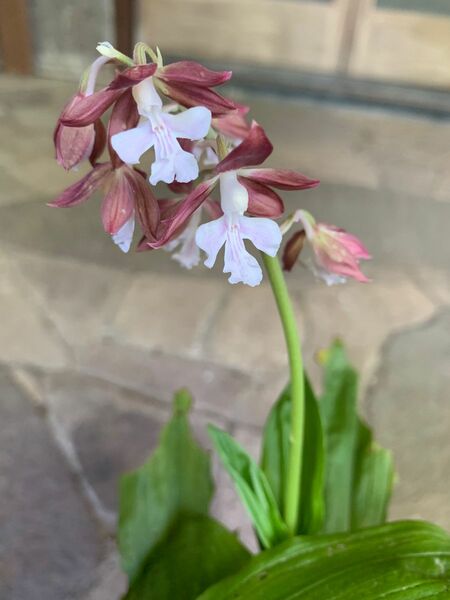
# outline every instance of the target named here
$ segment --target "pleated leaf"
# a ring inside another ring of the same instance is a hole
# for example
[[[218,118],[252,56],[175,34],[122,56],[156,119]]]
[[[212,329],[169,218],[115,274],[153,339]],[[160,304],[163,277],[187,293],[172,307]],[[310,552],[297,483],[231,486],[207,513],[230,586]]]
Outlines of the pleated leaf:
[[[324,516],[324,444],[320,414],[316,398],[309,381],[305,375],[305,430],[303,452],[304,457],[302,470],[301,489],[301,499],[297,534],[313,534],[320,530]],[[261,466],[270,484],[280,510],[283,511],[287,476],[289,448],[289,440],[291,425],[291,400],[290,387],[287,386],[272,409],[266,422],[264,430]]]
[[[223,465],[234,482],[237,492],[249,514],[259,539],[263,547],[270,548],[287,538],[288,532],[269,483],[263,471],[236,441],[227,433],[214,426],[210,425],[208,431]]]
[[[188,420],[191,398],[185,390],[175,395],[173,416],[161,433],[159,445],[148,461],[142,467],[122,477],[120,484],[120,503],[118,533],[118,541],[123,567],[132,583],[139,574],[148,556],[181,513],[207,515],[213,491],[209,455],[198,444],[193,437]]]
[[[204,516],[195,516],[183,515],[175,522],[161,542],[156,546],[146,559],[144,567],[123,600],[193,600],[211,585],[236,572],[249,560],[251,554],[240,544],[237,537],[211,518]]]
[[[369,526],[379,525],[385,522],[394,479],[394,471],[391,453],[374,443],[372,431],[360,418],[357,411],[358,375],[348,360],[343,346],[336,341],[325,354],[324,367],[324,389],[319,405],[324,432],[325,448],[325,518],[322,532],[327,533],[343,532]]]
[[[207,590],[198,600],[412,600],[448,600],[450,596],[450,536],[438,527],[424,522],[404,521],[371,528],[352,533],[295,538],[253,558],[241,571]]]

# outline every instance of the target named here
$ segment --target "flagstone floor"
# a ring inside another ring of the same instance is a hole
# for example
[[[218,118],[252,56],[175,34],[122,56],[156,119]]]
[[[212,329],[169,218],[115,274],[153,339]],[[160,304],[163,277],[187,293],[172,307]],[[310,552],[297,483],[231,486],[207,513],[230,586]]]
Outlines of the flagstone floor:
[[[118,475],[140,464],[156,444],[159,429],[170,414],[171,394],[184,385],[194,394],[193,423],[200,439],[206,444],[205,425],[210,421],[228,428],[256,456],[259,430],[272,403],[286,380],[286,359],[281,331],[268,286],[252,289],[229,285],[218,270],[181,271],[165,252],[122,255],[101,231],[98,199],[71,210],[49,209],[45,204],[80,174],[62,172],[54,163],[51,138],[55,117],[72,90],[71,83],[0,77],[0,404],[0,598],[7,600],[115,599],[124,585],[113,544]],[[288,276],[304,341],[306,360],[317,386],[321,377],[313,356],[338,335],[346,342],[351,358],[361,371],[361,409],[376,429],[379,441],[394,450],[399,477],[390,517],[425,517],[450,528],[449,446],[450,332],[450,169],[450,122],[360,107],[259,96],[250,98],[236,90],[237,97],[254,105],[254,117],[265,125],[276,149],[270,163],[295,168],[322,180],[320,188],[289,199],[289,206],[301,205],[325,221],[347,228],[364,239],[375,259],[365,269],[374,283],[327,289],[299,268]],[[214,503],[215,514],[250,541],[250,530],[226,477],[215,465],[221,491]]]

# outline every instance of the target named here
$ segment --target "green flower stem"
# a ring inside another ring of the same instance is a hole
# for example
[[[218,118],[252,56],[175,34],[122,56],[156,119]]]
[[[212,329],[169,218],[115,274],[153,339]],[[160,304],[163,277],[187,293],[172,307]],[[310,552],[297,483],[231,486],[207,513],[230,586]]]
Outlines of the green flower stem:
[[[290,374],[292,408],[291,413],[291,425],[288,464],[288,475],[285,483],[284,504],[284,517],[289,530],[292,535],[296,535],[300,504],[300,500],[304,427],[304,386],[303,363],[300,340],[293,308],[280,263],[277,257],[271,257],[266,254],[262,253],[264,263],[277,305],[283,328],[288,351]]]

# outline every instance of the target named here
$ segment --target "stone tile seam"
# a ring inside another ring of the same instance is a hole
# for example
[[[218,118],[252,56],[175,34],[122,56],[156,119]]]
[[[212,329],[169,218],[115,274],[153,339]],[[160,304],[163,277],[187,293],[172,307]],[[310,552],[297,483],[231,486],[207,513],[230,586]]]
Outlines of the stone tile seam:
[[[50,331],[54,333],[62,345],[66,353],[66,358],[68,359],[68,363],[73,362],[75,359],[73,348],[51,316],[51,314],[45,306],[45,302],[36,286],[26,278],[23,272],[19,261],[15,258],[16,263],[20,281],[23,289],[29,292],[26,296],[32,304],[37,310],[39,316],[49,327]]]
[[[75,448],[69,436],[67,436],[64,428],[53,414],[49,405],[41,402],[36,405],[36,397],[30,392],[30,388],[24,381],[23,377],[16,370],[10,370],[11,375],[15,383],[19,386],[26,397],[45,420],[47,424],[49,435],[55,444],[61,455],[65,463],[78,485],[82,495],[95,519],[102,528],[109,536],[115,532],[116,514],[106,509],[103,505],[95,491],[85,476]]]
[[[380,345],[377,353],[376,360],[374,364],[364,393],[364,397],[361,399],[367,412],[368,417],[371,422],[374,422],[374,417],[372,397],[372,393],[379,381],[383,380],[383,375],[385,368],[382,358],[388,351],[395,339],[400,335],[407,333],[418,332],[428,327],[440,318],[440,316],[448,310],[450,306],[445,304],[436,308],[430,316],[418,322],[409,324],[398,328],[392,329]]]

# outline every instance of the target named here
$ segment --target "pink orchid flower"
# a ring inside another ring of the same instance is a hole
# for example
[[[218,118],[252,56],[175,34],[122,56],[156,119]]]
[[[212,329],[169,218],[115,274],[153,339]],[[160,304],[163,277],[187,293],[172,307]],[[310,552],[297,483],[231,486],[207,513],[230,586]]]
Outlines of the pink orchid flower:
[[[151,167],[150,184],[155,185],[161,181],[168,183],[175,181],[183,183],[190,182],[198,177],[199,171],[197,161],[194,155],[184,150],[180,145],[178,138],[193,140],[200,140],[208,133],[211,122],[211,113],[209,109],[200,106],[191,108],[181,113],[173,115],[163,111],[162,101],[154,86],[153,77],[149,77],[133,87],[133,95],[137,104],[139,114],[145,119],[139,126],[116,134],[111,139],[112,146],[121,159],[126,163],[131,164],[138,163],[142,154],[153,146],[155,151],[155,159]]]
[[[319,182],[290,170],[248,167],[261,164],[272,152],[272,146],[261,126],[254,121],[246,138],[215,167],[212,178],[201,183],[182,201],[174,214],[161,219],[157,240],[147,242],[150,247],[155,248],[162,247],[173,238],[175,234],[211,194],[216,185],[220,184],[222,215],[214,221],[200,226],[197,232],[196,239],[198,246],[208,254],[206,265],[212,268],[221,247],[225,244],[225,272],[231,273],[229,281],[234,284],[240,281],[252,286],[260,283],[262,276],[261,270],[256,260],[246,251],[244,240],[249,239],[260,250],[274,256],[278,250],[281,240],[280,228],[270,218],[279,217],[284,211],[283,201],[271,188],[271,186],[287,190],[297,190],[315,187]]]
[[[64,208],[75,206],[86,201],[98,190],[104,190],[104,195],[101,210],[102,221],[105,232],[111,235],[112,239],[124,252],[128,252],[131,246],[136,215],[145,234],[150,237],[155,236],[159,222],[159,207],[156,199],[146,181],[146,175],[124,163],[111,148],[110,143],[111,138],[116,132],[136,124],[139,117],[130,90],[120,96],[113,108],[108,128],[108,144],[110,155],[110,162],[96,163],[91,170],[79,181],[71,185],[48,206]]]
[[[304,237],[311,245],[314,252],[315,263],[312,267],[313,272],[328,284],[343,283],[349,276],[360,282],[366,282],[370,281],[360,270],[359,264],[360,260],[369,260],[371,256],[361,241],[355,236],[335,226],[316,222],[313,216],[305,210],[298,210],[291,219],[289,223],[300,222],[305,229],[301,232],[296,232],[289,241],[286,246],[283,257],[283,262],[285,270],[291,270],[298,257],[303,246]]]

